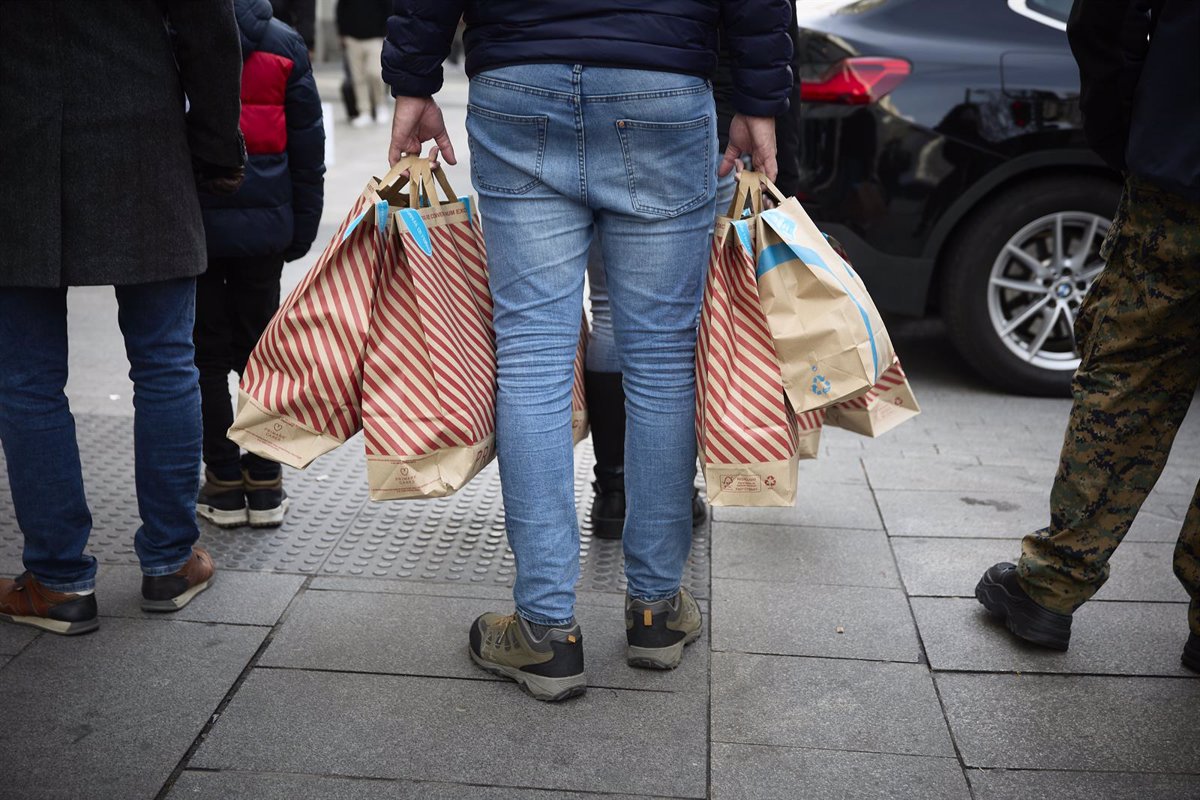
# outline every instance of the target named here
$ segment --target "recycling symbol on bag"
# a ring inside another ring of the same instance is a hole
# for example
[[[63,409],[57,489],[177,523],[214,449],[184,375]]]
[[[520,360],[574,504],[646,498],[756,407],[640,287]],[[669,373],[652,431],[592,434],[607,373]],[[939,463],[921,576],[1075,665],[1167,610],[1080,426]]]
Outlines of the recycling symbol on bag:
[[[813,377],[811,389],[814,394],[821,396],[828,395],[831,391],[831,382],[825,376],[818,374]]]
[[[768,487],[774,487],[776,484],[776,480],[774,476],[768,475],[764,480],[765,485]]]

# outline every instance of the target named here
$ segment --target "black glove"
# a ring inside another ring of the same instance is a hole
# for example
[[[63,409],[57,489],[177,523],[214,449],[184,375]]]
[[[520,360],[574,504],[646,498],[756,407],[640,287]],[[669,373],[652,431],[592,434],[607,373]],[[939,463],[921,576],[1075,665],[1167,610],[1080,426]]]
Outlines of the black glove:
[[[218,195],[231,195],[237,192],[241,186],[245,176],[245,166],[227,167],[212,164],[193,158],[193,167],[196,184],[200,192]]]

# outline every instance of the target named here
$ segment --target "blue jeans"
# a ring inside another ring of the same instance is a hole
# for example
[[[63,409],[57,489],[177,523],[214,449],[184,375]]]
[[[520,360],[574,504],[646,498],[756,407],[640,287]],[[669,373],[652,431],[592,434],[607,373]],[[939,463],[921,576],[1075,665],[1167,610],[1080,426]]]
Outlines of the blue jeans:
[[[68,369],[66,289],[0,287],[0,432],[18,524],[24,536],[24,566],[43,584],[54,591],[82,591],[94,588],[96,561],[84,552],[93,522],[85,497],[75,426],[64,391]],[[142,524],[135,536],[135,548],[145,575],[167,575],[186,564],[199,533],[195,515],[201,439],[199,392],[192,343],[195,279],[186,279],[116,287],[120,322],[134,386],[136,490]]]
[[[548,64],[505,67],[479,74],[471,81],[468,117],[473,182],[479,193],[495,308],[498,365],[497,444],[509,539],[518,566],[514,592],[518,613],[537,624],[562,625],[574,618],[574,586],[579,576],[579,532],[574,496],[570,403],[588,251],[595,231],[600,237],[607,272],[615,345],[628,399],[626,470],[628,510],[623,539],[629,594],[649,601],[676,594],[691,544],[691,495],[695,471],[694,384],[695,324],[702,292],[715,196],[716,122],[710,85],[701,78],[646,71]]]
[[[620,364],[617,354],[613,331],[612,318],[602,251],[598,237],[593,242],[588,255],[587,275],[591,316],[591,325],[586,355],[586,366],[589,371],[615,373],[620,372]],[[725,214],[733,200],[737,187],[737,174],[732,172],[723,178],[717,178],[716,213]]]

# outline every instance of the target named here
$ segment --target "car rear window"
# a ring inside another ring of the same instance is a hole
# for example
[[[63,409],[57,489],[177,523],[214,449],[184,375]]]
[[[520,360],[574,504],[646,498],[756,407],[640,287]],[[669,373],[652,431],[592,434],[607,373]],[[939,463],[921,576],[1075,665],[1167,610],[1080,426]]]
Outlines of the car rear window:
[[[1072,0],[1028,0],[1027,5],[1029,10],[1044,14],[1060,21],[1066,22],[1068,18],[1072,4]]]

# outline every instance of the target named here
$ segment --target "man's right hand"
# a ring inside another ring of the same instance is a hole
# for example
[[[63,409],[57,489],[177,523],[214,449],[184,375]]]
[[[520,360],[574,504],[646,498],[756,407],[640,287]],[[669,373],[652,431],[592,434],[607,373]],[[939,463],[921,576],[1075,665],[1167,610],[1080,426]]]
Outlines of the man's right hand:
[[[735,168],[737,161],[745,154],[750,154],[753,169],[766,175],[771,182],[777,178],[778,169],[776,155],[775,119],[771,117],[753,117],[737,113],[730,123],[728,144],[717,174],[723,177]]]
[[[421,153],[424,142],[432,140],[436,145],[430,157],[432,162],[441,154],[449,165],[457,164],[452,144],[448,135],[441,110],[431,97],[412,97],[396,96],[389,153],[389,164],[393,165],[405,155],[417,155]]]

